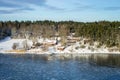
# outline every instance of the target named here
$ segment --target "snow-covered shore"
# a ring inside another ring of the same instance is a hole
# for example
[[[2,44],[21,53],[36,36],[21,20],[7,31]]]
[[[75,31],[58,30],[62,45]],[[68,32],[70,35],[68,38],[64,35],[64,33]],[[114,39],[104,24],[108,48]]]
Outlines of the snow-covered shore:
[[[41,47],[27,50],[21,50],[22,46],[23,48],[23,43],[21,43],[27,39],[12,39],[9,37],[5,38],[5,39],[0,41],[0,53],[7,53],[5,54],[9,53],[13,53],[18,54],[18,53],[20,54],[24,53],[33,54],[53,54],[51,53],[58,54],[58,53],[63,54],[65,53],[72,54],[70,53],[75,54],[84,54],[88,53],[93,54],[93,53],[95,54],[99,53],[112,54],[120,54],[120,52],[118,51],[111,51],[111,52],[107,49],[110,49],[104,46],[102,46],[98,48],[96,47],[97,43],[98,42],[93,43],[96,45],[92,46],[88,45],[90,44],[84,44],[83,46],[83,41],[77,42],[70,46],[65,47],[65,49],[63,50],[59,50],[56,48],[61,47],[62,47],[60,43],[56,45],[47,47],[47,50],[46,51],[42,50],[42,49]],[[44,39],[40,39],[37,41],[41,43],[41,42],[45,43],[47,42],[51,43],[51,42],[55,43],[55,40],[48,40],[48,39],[45,41],[42,40]],[[13,44],[15,43],[19,43],[19,47],[18,50],[13,50]],[[28,46],[32,46],[32,44],[33,44],[31,40],[29,40],[26,42],[30,45]]]

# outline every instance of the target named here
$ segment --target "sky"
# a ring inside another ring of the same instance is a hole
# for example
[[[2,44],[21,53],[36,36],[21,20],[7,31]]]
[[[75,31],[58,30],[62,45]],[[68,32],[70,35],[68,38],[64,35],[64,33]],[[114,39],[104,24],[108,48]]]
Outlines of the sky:
[[[24,20],[23,21],[29,20],[33,21],[40,20],[45,20],[62,21],[70,21],[68,20],[84,22],[100,21],[104,20],[111,21],[120,21],[120,0],[0,0],[0,21],[7,21],[12,20],[12,21],[16,20],[20,21]]]

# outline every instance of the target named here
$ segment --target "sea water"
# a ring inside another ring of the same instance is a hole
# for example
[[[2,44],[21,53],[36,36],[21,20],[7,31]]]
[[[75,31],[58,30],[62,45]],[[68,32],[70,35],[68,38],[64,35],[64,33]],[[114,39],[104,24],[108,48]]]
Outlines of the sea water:
[[[45,58],[40,57],[40,55],[35,55],[31,54],[27,55],[21,54],[22,55],[8,54],[0,54],[0,80],[120,80],[120,65],[119,67],[120,62],[119,55],[114,55],[108,56],[110,57],[106,59],[102,59],[101,57],[92,58],[91,56],[90,58],[86,60],[82,59],[72,59],[62,60],[58,59],[52,60],[48,60]]]

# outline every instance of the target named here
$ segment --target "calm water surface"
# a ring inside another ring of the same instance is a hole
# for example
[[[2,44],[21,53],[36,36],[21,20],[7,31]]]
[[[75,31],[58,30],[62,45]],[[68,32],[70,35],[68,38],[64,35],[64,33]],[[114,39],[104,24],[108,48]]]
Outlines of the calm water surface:
[[[52,60],[48,61],[47,59],[39,57],[39,55],[16,55],[0,54],[0,80],[120,80],[120,65],[119,67],[120,62],[119,55],[111,56],[113,57],[109,56],[106,60],[105,58],[103,59],[100,57],[96,57],[94,60],[91,56],[89,59],[85,60],[85,59],[80,60],[82,59],[57,60]]]

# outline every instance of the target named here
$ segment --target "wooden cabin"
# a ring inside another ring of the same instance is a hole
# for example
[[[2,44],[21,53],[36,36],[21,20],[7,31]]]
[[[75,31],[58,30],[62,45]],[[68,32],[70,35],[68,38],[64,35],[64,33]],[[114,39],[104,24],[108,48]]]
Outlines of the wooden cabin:
[[[90,39],[86,39],[85,41],[84,39],[84,44],[90,43],[92,41]]]
[[[56,44],[53,42],[46,42],[44,43],[43,44],[43,45],[50,46],[54,46]]]
[[[67,40],[71,40],[78,41],[80,40],[80,37],[70,37],[72,38],[67,38]]]
[[[63,51],[65,48],[64,46],[61,46],[57,47],[57,50]]]

